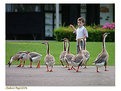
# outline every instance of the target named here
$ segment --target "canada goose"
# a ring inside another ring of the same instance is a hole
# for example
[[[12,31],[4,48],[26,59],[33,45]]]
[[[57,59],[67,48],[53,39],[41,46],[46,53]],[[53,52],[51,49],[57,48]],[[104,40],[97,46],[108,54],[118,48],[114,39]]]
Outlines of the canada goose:
[[[30,68],[32,68],[32,62],[37,63],[38,62],[37,68],[40,68],[40,60],[42,55],[36,52],[31,52],[27,55],[29,56],[30,64]]]
[[[109,56],[107,51],[106,50],[105,43],[105,39],[109,33],[104,33],[103,36],[103,47],[102,51],[97,57],[95,61],[96,62],[93,62],[95,66],[96,64],[97,70],[97,72],[99,72],[98,69],[98,67],[100,67],[104,65],[105,67],[105,71],[109,71],[107,69],[107,64],[108,58]]]
[[[86,43],[85,39],[83,39],[84,47],[82,51],[85,57],[85,62],[84,60],[85,67],[83,68],[87,68],[86,65],[87,67],[87,62],[89,59],[90,55],[88,51],[86,49],[86,45],[85,41]]]
[[[47,67],[47,72],[51,72],[54,70],[52,70],[54,63],[55,65],[55,60],[54,56],[52,56],[49,52],[49,43],[46,41],[41,44],[46,44],[47,46],[47,53],[45,57],[45,63]],[[51,67],[50,71],[49,71],[48,67]]]
[[[21,60],[19,65],[16,67],[21,67],[22,60],[23,61],[24,61],[24,63],[22,67],[24,67],[25,62],[27,59],[25,61],[25,57],[24,60],[21,59],[24,58],[22,56],[23,54],[27,54],[31,52],[23,51],[19,51],[21,52],[16,53],[16,55],[12,56],[10,59],[9,64],[8,62],[9,67],[10,67],[13,61],[13,60],[17,61]]]
[[[66,52],[66,43],[65,45],[66,41],[66,38],[63,39],[64,43],[64,51],[62,51],[59,57],[60,59],[61,64],[64,66],[63,62],[64,63],[66,63],[64,59]]]
[[[82,66],[85,60],[85,57],[81,49],[80,48],[80,40],[78,40],[78,43],[79,53],[74,56],[71,61],[72,62],[72,66],[77,67],[78,67],[76,71],[77,72],[82,72],[80,71],[79,71],[79,67]],[[75,70],[74,67],[73,69]]]
[[[72,70],[69,68],[69,65],[71,65],[71,59],[75,56],[69,52],[69,49],[70,45],[69,44],[69,40],[67,38],[65,39],[67,42],[67,49],[64,59],[66,61],[68,68],[68,70]],[[72,68],[73,68],[73,67],[72,66]]]

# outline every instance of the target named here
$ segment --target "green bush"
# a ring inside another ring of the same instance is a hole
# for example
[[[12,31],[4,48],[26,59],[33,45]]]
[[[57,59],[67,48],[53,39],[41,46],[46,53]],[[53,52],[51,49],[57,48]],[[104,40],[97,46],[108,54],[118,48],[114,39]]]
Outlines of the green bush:
[[[104,29],[99,27],[85,26],[88,32],[88,36],[89,36],[87,39],[87,41],[98,41],[98,42],[102,41],[102,35],[106,32],[110,33],[110,34],[106,39],[106,41],[110,42],[114,42],[115,40],[115,30]],[[74,34],[72,29],[68,26],[66,27],[62,26],[59,28],[54,29],[54,34],[57,41],[61,41],[63,38],[67,38],[71,41],[75,41],[76,37],[76,35]]]
[[[76,36],[73,32],[73,30],[69,27],[63,27],[63,26],[57,29],[54,29],[54,34],[57,41],[61,41],[63,38],[67,38],[71,41],[74,41],[76,37]]]

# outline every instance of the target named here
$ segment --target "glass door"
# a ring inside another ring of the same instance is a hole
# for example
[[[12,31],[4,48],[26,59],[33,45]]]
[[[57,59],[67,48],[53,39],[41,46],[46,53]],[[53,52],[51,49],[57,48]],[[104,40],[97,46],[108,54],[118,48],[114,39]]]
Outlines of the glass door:
[[[45,13],[45,37],[53,37],[53,13]]]

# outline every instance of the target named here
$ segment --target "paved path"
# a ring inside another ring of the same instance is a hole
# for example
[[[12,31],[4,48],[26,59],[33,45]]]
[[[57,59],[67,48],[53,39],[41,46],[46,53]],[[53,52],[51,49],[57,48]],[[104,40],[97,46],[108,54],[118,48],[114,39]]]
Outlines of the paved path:
[[[87,69],[80,68],[81,71],[82,69],[82,72],[76,72],[73,70],[70,71],[66,69],[68,68],[64,68],[61,66],[54,66],[53,71],[54,72],[46,72],[46,68],[45,66],[41,66],[39,69],[34,66],[32,67],[34,68],[28,68],[29,66],[27,65],[23,68],[17,68],[17,66],[15,65],[11,65],[11,67],[6,66],[6,85],[9,86],[115,86],[115,66],[109,66],[108,69],[110,71],[105,72],[104,69],[104,67],[100,68],[99,69],[100,72],[98,74],[96,71],[96,67],[94,66],[88,66]]]

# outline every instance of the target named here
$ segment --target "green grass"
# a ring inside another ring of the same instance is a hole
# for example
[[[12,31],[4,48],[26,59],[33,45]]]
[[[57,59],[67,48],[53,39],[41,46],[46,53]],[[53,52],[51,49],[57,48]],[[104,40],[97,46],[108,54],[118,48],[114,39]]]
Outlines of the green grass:
[[[43,41],[38,42],[40,41],[31,41],[33,42],[27,41],[20,41],[22,42],[18,41],[17,42],[15,41],[6,41],[6,65],[10,59],[10,57],[14,55],[18,52],[20,51],[24,51],[37,52],[42,54],[41,65],[44,65],[44,58],[46,54],[46,47],[47,49],[46,45],[41,44],[42,42]],[[93,66],[92,61],[93,63],[99,53],[102,51],[102,42],[87,42],[87,50],[88,50],[90,54],[90,58],[87,64],[87,65],[92,66],[92,64]],[[56,61],[55,64],[55,65],[59,65],[61,64],[59,60],[59,56],[60,54],[63,50],[63,42],[53,41],[49,41],[50,49],[50,53],[54,56]],[[106,42],[106,48],[109,54],[109,56],[108,65],[111,66],[115,65],[115,43],[113,42]],[[70,53],[75,54],[76,54],[76,42],[70,42]],[[17,65],[20,63],[17,61],[13,61],[12,65]],[[30,64],[29,60],[27,60],[26,63],[26,65],[29,65]],[[35,65],[36,65],[36,63],[32,63]]]

